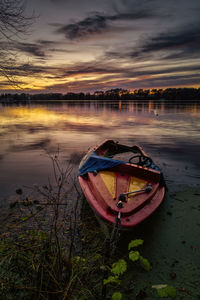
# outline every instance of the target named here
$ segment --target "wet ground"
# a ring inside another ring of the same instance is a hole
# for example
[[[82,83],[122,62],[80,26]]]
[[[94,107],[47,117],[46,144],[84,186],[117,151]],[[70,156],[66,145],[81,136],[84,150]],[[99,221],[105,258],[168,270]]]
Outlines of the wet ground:
[[[138,293],[142,290],[146,292],[146,297],[143,299],[157,299],[156,292],[150,289],[149,286],[160,284],[167,284],[173,286],[177,289],[177,295],[176,299],[189,299],[193,300],[200,299],[200,270],[199,266],[200,250],[200,240],[199,236],[200,230],[200,221],[199,217],[200,211],[200,188],[191,188],[186,186],[182,186],[182,190],[178,192],[168,191],[163,203],[157,211],[147,220],[132,232],[123,234],[121,241],[121,253],[123,253],[123,248],[131,239],[140,238],[144,239],[144,247],[140,249],[142,253],[152,264],[152,270],[148,272],[137,270],[136,275],[132,274],[132,279]]]

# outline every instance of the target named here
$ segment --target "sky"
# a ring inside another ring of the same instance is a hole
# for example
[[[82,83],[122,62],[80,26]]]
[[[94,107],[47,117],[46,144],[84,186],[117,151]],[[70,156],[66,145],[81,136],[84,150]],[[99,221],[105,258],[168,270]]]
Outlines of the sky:
[[[12,43],[4,42],[8,50],[15,53],[17,64],[11,72],[19,86],[11,87],[10,83],[6,78],[0,77],[0,92],[12,90],[16,91],[34,93],[56,93],[105,91],[110,89],[119,88],[134,90],[141,88],[146,89],[176,87],[200,87],[200,0],[86,0],[26,0],[26,16],[34,15],[34,21],[26,35],[14,38]]]

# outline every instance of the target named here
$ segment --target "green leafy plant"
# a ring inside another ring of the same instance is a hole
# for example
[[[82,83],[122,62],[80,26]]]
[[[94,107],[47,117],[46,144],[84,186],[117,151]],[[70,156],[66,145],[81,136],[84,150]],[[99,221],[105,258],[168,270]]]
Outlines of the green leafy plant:
[[[125,260],[123,259],[121,259],[116,262],[112,264],[112,268],[111,271],[113,274],[118,276],[124,273],[127,269],[127,264]]]
[[[121,281],[119,280],[119,276],[110,276],[106,279],[104,279],[104,285],[111,283],[114,283],[120,285]]]
[[[128,254],[126,260],[122,258],[117,261],[113,263],[111,268],[107,267],[107,268],[111,274],[108,278],[105,278],[103,282],[105,286],[106,285],[111,284],[111,285],[116,284],[119,286],[122,282],[121,277],[126,273],[131,262],[135,263],[139,262],[140,266],[145,270],[148,271],[152,268],[148,260],[142,256],[138,250],[134,249],[142,245],[143,245],[143,240],[139,239],[135,239],[137,240],[132,240],[128,245]],[[120,292],[114,292],[112,296],[112,299],[122,299],[122,293]]]
[[[151,270],[151,266],[148,260],[149,259],[147,259],[140,255],[139,258],[140,264],[144,270],[145,268],[146,271],[150,271]]]
[[[162,298],[166,298],[168,297],[175,298],[176,296],[176,289],[172,286],[165,284],[162,284],[158,285],[154,285],[151,287],[157,290],[157,292],[158,296]]]
[[[140,253],[137,251],[130,251],[129,254],[129,259],[133,262],[137,261],[140,257]]]
[[[134,239],[136,240],[132,240],[129,244],[128,246],[128,250],[129,250],[133,248],[137,247],[144,244],[142,243],[145,242],[141,239]]]
[[[121,300],[122,298],[122,294],[119,292],[115,292],[114,294],[113,292],[112,299],[113,300]]]

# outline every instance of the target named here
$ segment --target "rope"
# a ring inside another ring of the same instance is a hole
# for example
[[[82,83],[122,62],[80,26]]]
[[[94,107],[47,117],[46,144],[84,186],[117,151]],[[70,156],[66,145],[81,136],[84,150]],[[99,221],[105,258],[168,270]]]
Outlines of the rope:
[[[118,214],[116,217],[115,222],[110,236],[110,240],[109,238],[106,239],[105,248],[105,253],[104,257],[105,261],[105,265],[110,264],[110,258],[114,255],[119,237],[119,232],[121,221],[121,214],[119,211]],[[102,284],[102,299],[106,298],[107,290],[107,285]],[[108,277],[108,270],[106,269],[104,270],[103,279],[104,279]]]
[[[110,242],[110,250],[111,248],[110,254],[111,256],[114,255],[115,252],[117,247],[117,243],[119,238],[119,233],[121,221],[121,214],[119,211],[117,217],[116,215],[115,223],[113,227],[113,229],[111,233]]]

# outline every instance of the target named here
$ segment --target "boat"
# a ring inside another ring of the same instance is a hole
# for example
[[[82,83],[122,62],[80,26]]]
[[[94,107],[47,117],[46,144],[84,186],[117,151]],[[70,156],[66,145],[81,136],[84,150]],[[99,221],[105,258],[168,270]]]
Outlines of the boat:
[[[79,166],[78,177],[81,188],[84,195],[97,216],[104,220],[108,224],[120,226],[120,229],[131,229],[149,217],[159,206],[164,199],[165,191],[165,186],[163,177],[160,169],[144,151],[140,146],[127,146],[111,140],[105,140],[99,145],[90,149],[87,154],[83,157]]]

